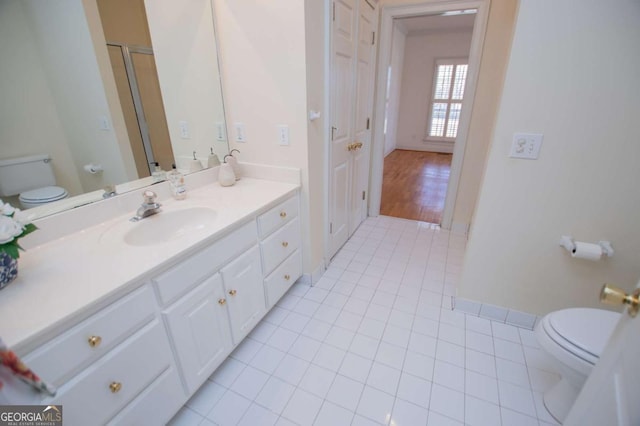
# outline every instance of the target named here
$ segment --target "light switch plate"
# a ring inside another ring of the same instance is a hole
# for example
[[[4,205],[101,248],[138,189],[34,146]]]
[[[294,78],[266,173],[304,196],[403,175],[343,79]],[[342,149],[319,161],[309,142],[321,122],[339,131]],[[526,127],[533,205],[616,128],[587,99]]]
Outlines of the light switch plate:
[[[226,141],[226,132],[224,123],[220,122],[216,122],[216,140],[221,141]]]
[[[290,145],[289,144],[289,127],[286,125],[279,125],[278,127],[277,125],[278,131],[278,141],[279,145],[286,146]]]
[[[180,137],[183,139],[190,139],[190,133],[189,124],[186,120],[181,120],[180,122],[179,120],[179,125]]]
[[[244,123],[239,122],[235,122],[234,125],[236,135],[235,141],[238,142],[246,142],[245,126]]]
[[[509,156],[513,158],[526,159],[538,159],[543,137],[543,134],[514,133],[510,154]]]

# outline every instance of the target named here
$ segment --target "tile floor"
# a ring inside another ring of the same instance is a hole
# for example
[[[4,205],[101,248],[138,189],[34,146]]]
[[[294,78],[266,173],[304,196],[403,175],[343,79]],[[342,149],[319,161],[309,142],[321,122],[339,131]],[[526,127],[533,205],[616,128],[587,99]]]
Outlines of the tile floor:
[[[558,424],[545,412],[541,393],[558,379],[545,354],[539,349],[532,331],[490,321],[451,310],[451,298],[461,269],[466,239],[425,223],[381,216],[367,219],[335,257],[321,280],[313,287],[297,284],[291,289],[171,421],[171,425],[317,425],[340,426],[391,425],[395,426],[496,425],[515,426]]]

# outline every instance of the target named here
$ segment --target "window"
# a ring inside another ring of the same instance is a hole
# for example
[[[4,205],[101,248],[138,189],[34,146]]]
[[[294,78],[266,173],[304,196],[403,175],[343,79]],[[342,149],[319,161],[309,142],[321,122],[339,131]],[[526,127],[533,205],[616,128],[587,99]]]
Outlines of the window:
[[[429,121],[428,138],[432,138],[455,139],[457,135],[463,98],[468,66],[466,58],[458,60],[437,60],[434,75],[434,81],[433,98],[431,104],[431,116]]]

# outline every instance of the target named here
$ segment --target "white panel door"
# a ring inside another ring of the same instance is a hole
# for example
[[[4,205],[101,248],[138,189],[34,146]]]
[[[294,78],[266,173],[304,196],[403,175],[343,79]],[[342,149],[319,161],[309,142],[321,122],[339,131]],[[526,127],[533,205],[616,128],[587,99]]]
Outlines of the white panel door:
[[[236,345],[249,333],[266,312],[266,306],[261,263],[258,248],[254,247],[223,268],[221,272],[226,293],[225,297],[227,301],[233,340]]]
[[[231,350],[232,344],[225,300],[225,296],[221,278],[219,274],[215,274],[163,312],[167,324],[169,328],[184,380],[189,393],[195,392],[200,386],[224,360]]]
[[[640,425],[640,404],[638,404],[640,392],[640,370],[637,365],[640,358],[640,314],[634,318],[625,312],[622,316],[608,343],[607,347],[597,363],[563,424],[567,426],[597,426],[604,425],[635,426]],[[640,288],[640,281],[636,287]]]
[[[373,85],[372,85],[374,65],[373,61],[374,55],[373,45],[374,41],[374,9],[364,0],[359,0],[358,21],[358,34],[356,72],[356,89],[354,103],[354,117],[353,129],[355,146],[352,152],[353,161],[352,186],[350,200],[350,235],[353,234],[367,214],[367,203],[365,195],[369,185],[371,126],[370,119],[372,110],[373,94]]]
[[[331,48],[331,90],[330,177],[329,216],[330,224],[330,252],[331,256],[345,243],[349,236],[349,213],[351,205],[351,175],[352,161],[348,146],[352,141],[353,135],[352,131],[354,90],[354,54],[356,43],[356,21],[357,17],[356,0],[336,0],[333,5],[333,12]]]

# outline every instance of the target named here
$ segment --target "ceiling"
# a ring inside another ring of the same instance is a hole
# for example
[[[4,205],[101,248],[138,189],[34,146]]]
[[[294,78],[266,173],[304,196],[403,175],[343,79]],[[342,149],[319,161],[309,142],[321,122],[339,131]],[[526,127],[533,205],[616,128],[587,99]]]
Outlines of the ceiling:
[[[397,23],[408,33],[424,31],[435,32],[446,32],[451,31],[472,30],[476,14],[462,14],[460,15],[445,16],[439,15],[428,15],[406,18],[397,18],[393,21]]]

